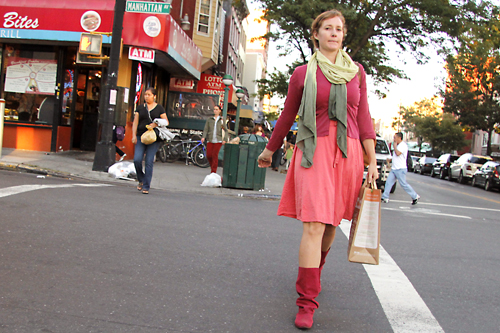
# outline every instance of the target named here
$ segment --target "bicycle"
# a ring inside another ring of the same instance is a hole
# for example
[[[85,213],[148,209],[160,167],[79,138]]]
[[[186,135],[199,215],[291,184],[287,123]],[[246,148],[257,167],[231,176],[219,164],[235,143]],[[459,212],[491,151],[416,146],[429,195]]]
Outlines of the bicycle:
[[[178,160],[182,157],[186,159],[186,165],[188,165],[190,160],[195,165],[199,167],[206,168],[210,165],[206,156],[206,146],[201,141],[188,139],[186,140],[176,140],[168,141],[163,143],[158,150],[158,156],[161,161],[164,162],[172,163]]]

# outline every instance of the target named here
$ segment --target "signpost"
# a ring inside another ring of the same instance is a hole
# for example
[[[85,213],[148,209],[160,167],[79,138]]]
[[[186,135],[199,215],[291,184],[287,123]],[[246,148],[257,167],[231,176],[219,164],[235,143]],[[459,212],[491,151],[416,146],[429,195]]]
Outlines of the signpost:
[[[104,93],[104,104],[99,109],[99,141],[96,146],[95,156],[92,170],[107,172],[109,167],[114,164],[115,158],[115,145],[112,141],[113,127],[116,106],[117,80],[121,47],[121,39],[123,27],[123,21],[125,5],[125,0],[116,0],[115,4],[114,17],[112,36],[107,78]]]
[[[169,14],[171,5],[167,3],[152,2],[138,1],[127,1],[125,11],[128,12],[142,13],[155,14]]]

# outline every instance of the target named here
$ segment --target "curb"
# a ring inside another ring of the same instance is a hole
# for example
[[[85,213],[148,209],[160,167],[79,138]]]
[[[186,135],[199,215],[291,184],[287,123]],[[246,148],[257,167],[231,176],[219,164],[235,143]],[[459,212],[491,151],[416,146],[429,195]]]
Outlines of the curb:
[[[117,178],[112,179],[100,180],[79,175],[46,169],[41,168],[34,166],[22,164],[14,164],[10,163],[0,162],[0,169],[3,170],[24,172],[29,173],[41,175],[57,177],[62,178],[76,178],[85,179],[91,181],[115,182],[122,183],[118,181],[117,182]],[[235,193],[236,191],[232,192],[226,192],[220,193],[220,195],[227,196],[243,198],[263,200],[280,200],[281,195],[264,194],[252,193]],[[192,190],[183,190],[177,189],[184,193],[190,193],[209,194]],[[132,179],[121,179],[125,181],[129,181]],[[169,190],[167,189],[161,189],[164,190]]]
[[[71,176],[73,175],[64,173],[51,170],[43,169],[33,166],[21,164],[12,164],[0,162],[0,169],[9,170],[22,171],[24,172],[37,174],[44,175],[48,175],[56,177],[60,177],[64,178],[73,177]]]

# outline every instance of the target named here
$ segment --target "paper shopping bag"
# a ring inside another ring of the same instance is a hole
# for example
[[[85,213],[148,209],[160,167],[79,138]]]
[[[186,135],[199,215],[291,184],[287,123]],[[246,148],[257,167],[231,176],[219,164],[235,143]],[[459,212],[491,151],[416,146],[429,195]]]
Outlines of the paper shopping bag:
[[[348,260],[353,262],[379,265],[379,259],[380,236],[381,214],[381,190],[372,187],[365,182],[361,188],[356,204],[351,226],[348,247]]]

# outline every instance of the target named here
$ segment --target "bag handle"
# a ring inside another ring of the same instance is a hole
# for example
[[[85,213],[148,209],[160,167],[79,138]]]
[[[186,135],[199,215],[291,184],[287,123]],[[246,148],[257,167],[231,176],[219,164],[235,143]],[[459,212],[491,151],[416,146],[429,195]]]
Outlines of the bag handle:
[[[377,186],[376,181],[372,180],[372,182],[368,183],[367,178],[366,178],[363,183],[362,187],[371,188],[373,190],[377,189]]]

